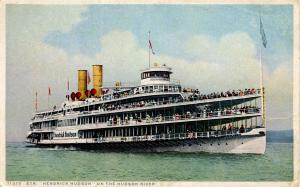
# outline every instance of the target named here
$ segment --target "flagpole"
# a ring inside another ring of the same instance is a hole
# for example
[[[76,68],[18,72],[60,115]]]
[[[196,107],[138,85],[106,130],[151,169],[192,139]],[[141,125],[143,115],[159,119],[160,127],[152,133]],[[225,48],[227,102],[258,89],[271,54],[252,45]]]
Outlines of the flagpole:
[[[264,103],[263,88],[263,74],[262,59],[262,47],[260,44],[260,88],[262,96],[261,102],[262,118],[262,125],[265,126],[264,119],[264,111],[265,113],[264,108]]]
[[[35,103],[35,111],[37,112],[38,107],[37,104],[37,90],[36,92],[35,96],[36,94]]]
[[[261,44],[260,45],[260,83],[262,99],[261,100],[262,117],[262,126],[265,127],[266,125],[266,115],[265,98],[265,92],[263,84],[263,72],[262,55],[262,45],[265,45],[264,42],[265,41],[261,41],[264,43]],[[262,26],[261,15],[261,10],[259,11],[260,27],[260,31],[261,35],[262,35],[262,28],[263,30]],[[262,36],[260,36],[262,37],[264,36]]]
[[[49,99],[51,94],[51,90],[49,85],[48,88],[48,97],[47,106],[49,110]]]
[[[68,80],[67,85],[67,96],[68,94],[67,98],[69,102],[70,92],[70,85],[69,76],[68,78],[67,82]]]
[[[148,35],[149,33],[148,38],[148,49],[149,47],[148,51],[149,59],[148,57],[149,69],[150,67],[150,30],[149,32]]]

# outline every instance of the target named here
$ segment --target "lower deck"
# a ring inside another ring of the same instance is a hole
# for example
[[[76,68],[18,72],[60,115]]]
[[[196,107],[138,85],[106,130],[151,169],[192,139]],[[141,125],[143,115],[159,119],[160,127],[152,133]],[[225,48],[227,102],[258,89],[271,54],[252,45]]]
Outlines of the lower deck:
[[[224,131],[200,133],[199,132],[178,134],[164,134],[157,136],[142,136],[126,138],[119,137],[107,138],[94,138],[82,140],[79,139],[67,142],[63,141],[58,142],[51,140],[45,140],[37,143],[38,146],[43,146],[61,148],[68,147],[91,150],[98,149],[102,151],[112,151],[157,152],[175,151],[182,152],[203,152],[226,153],[247,153],[264,154],[266,143],[265,128],[256,128],[244,133],[234,132],[228,132]]]

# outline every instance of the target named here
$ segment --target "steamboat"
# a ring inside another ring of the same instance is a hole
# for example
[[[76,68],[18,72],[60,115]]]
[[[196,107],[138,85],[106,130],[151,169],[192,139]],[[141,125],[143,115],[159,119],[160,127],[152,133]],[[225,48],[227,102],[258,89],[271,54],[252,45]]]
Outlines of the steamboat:
[[[266,145],[266,129],[264,121],[264,88],[241,89],[205,94],[196,89],[183,88],[179,81],[171,80],[172,69],[165,65],[155,64],[141,72],[141,78],[139,86],[123,86],[118,81],[114,86],[107,88],[103,87],[103,65],[93,65],[93,86],[92,90],[87,89],[88,70],[78,70],[78,92],[68,95],[60,107],[45,111],[36,111],[30,122],[27,138],[28,143],[44,147],[75,147],[81,149],[95,149],[115,151],[164,152],[168,151],[189,152],[238,153],[245,153],[264,154]]]

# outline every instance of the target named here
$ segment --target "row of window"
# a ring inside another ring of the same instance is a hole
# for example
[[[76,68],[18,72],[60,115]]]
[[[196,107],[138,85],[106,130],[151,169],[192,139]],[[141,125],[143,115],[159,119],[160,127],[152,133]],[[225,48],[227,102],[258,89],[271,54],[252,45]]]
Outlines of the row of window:
[[[168,72],[146,72],[141,74],[141,79],[143,79],[155,77],[167,78],[168,80],[170,77],[170,73]]]
[[[142,93],[144,92],[144,93],[161,92],[176,92],[181,91],[181,87],[177,85],[173,86],[163,85],[156,85],[152,86],[144,86],[140,87],[139,91]]]
[[[67,119],[63,120],[59,120],[57,124],[58,127],[67,126],[75,126],[76,124],[76,119]]]

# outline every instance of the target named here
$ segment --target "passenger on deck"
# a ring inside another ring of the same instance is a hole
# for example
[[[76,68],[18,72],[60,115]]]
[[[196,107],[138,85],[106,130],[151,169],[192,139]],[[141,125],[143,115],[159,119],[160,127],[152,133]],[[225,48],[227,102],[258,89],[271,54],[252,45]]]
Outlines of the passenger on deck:
[[[245,129],[243,125],[242,124],[239,130],[240,133],[244,133],[245,131]]]

